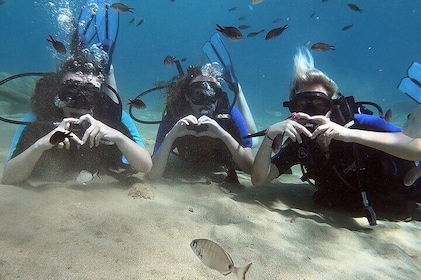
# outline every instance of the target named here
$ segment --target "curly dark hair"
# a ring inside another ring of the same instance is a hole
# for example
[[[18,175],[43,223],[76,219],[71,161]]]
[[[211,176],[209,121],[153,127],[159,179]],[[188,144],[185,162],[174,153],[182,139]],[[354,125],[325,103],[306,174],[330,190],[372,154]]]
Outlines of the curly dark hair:
[[[189,66],[187,75],[174,77],[170,82],[166,93],[167,101],[166,107],[166,111],[172,118],[175,122],[181,118],[186,116],[191,113],[193,113],[189,103],[187,102],[185,97],[189,90],[189,86],[192,80],[196,77],[202,75],[201,67],[195,67]],[[226,109],[229,108],[229,101],[226,92],[223,92],[223,96],[218,100],[218,104],[215,111],[218,112],[222,109]]]

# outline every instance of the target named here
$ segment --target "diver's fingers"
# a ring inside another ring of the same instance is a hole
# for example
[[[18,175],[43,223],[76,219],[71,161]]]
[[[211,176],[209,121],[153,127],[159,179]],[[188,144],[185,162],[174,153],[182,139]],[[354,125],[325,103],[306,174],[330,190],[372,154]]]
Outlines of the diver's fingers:
[[[64,148],[65,146],[66,145],[62,142],[60,142],[57,144],[57,148],[60,149]]]
[[[97,137],[100,131],[100,127],[97,126],[93,128],[93,129],[90,133],[89,138],[90,144],[90,148],[95,147],[93,146],[98,146],[99,144],[99,139],[97,143],[96,139],[97,141]]]
[[[330,127],[326,124],[322,124],[324,125],[319,125],[314,131],[311,135],[311,139],[315,139],[316,138],[320,135],[326,133],[326,132],[329,128]]]
[[[416,166],[409,170],[404,177],[404,185],[407,186],[411,186],[421,175],[421,166]]]

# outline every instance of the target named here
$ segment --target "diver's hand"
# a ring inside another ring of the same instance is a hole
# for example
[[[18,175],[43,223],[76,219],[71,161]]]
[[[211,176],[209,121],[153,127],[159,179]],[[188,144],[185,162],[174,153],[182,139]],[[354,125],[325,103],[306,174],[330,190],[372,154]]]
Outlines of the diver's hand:
[[[60,149],[64,148],[68,150],[70,149],[71,143],[70,141],[74,141],[78,144],[82,144],[82,140],[80,139],[73,133],[69,130],[70,126],[75,123],[79,123],[79,120],[75,118],[64,118],[60,124],[54,129],[46,135],[38,140],[36,143],[37,147],[38,147],[45,151],[50,149],[55,146],[56,146]],[[50,140],[53,135],[59,131],[63,133],[63,135],[69,133],[69,137],[62,137],[63,139],[56,144],[52,144]]]
[[[182,136],[191,135],[196,135],[197,137],[197,133],[195,130],[189,129],[190,127],[188,126],[193,126],[198,124],[198,119],[193,115],[189,115],[185,117],[184,117],[178,121],[177,122],[169,132],[168,135],[170,135],[175,138],[184,137]]]
[[[269,139],[273,140],[279,135],[289,137],[293,142],[297,142],[302,143],[302,138],[301,134],[303,134],[308,137],[311,137],[312,133],[303,125],[293,119],[286,119],[286,120],[276,123],[269,127],[266,131],[266,135]],[[274,147],[275,149],[280,147]]]
[[[123,138],[123,134],[119,131],[113,128],[112,128],[98,120],[94,118],[89,114],[85,114],[79,118],[79,122],[81,123],[85,122],[91,124],[86,130],[82,138],[82,142],[85,143],[89,140],[89,146],[90,148],[99,146],[101,142],[105,140],[110,141],[115,143],[119,140]]]
[[[203,131],[197,133],[197,136],[206,136],[214,138],[220,138],[220,139],[230,133],[225,130],[213,119],[207,116],[203,115],[198,120],[198,125],[202,125],[206,126],[207,129]]]
[[[297,118],[304,119],[316,125],[316,128],[312,134],[311,138],[314,139],[318,138],[325,146],[328,146],[331,142],[332,139],[340,140],[344,141],[347,136],[349,129],[332,121],[326,116],[310,116],[306,114],[302,113],[297,113]]]

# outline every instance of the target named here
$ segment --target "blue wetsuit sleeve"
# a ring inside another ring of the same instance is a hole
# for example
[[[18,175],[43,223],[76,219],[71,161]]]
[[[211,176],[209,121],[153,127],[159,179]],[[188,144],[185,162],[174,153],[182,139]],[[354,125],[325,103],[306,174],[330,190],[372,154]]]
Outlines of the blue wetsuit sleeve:
[[[123,124],[127,127],[134,141],[138,144],[143,147],[145,147],[141,136],[138,130],[130,116],[124,111],[122,111],[122,116],[121,120]]]
[[[356,114],[355,113],[354,118],[355,124],[350,128],[356,128],[366,130],[382,132],[401,132],[401,127],[395,125],[387,122],[383,119],[377,116],[364,114]]]
[[[24,125],[20,125],[17,129],[14,136],[10,150],[7,158],[6,162],[10,160],[16,149],[16,147],[20,139],[21,135],[23,131],[26,126]],[[36,120],[36,115],[32,112],[28,112],[24,117],[23,121],[26,122],[32,122]]]
[[[169,126],[169,121],[170,119],[168,115],[165,115],[162,120],[161,124],[159,126],[156,139],[154,148],[153,153],[154,154],[156,153],[163,142],[167,133],[168,133],[171,128]]]
[[[130,116],[124,111],[122,111],[122,115],[121,120],[123,124],[127,127],[129,131],[131,136],[136,143],[142,147],[145,148],[142,138],[138,130]],[[125,164],[129,164],[127,159],[123,156],[122,157],[122,162]]]
[[[231,117],[233,121],[236,125],[239,131],[241,138],[241,143],[242,147],[247,148],[252,148],[252,139],[250,138],[242,138],[248,135],[248,129],[245,121],[244,118],[238,108],[234,107],[233,107],[231,111]]]

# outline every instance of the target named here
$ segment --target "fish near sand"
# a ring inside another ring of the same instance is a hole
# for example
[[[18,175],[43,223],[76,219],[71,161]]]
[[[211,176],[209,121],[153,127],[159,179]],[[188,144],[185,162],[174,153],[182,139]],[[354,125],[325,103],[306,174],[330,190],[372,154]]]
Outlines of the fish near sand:
[[[216,30],[220,32],[226,37],[234,41],[238,41],[242,39],[243,37],[241,31],[236,28],[231,26],[225,27],[224,25],[224,27],[217,24],[216,23],[217,27]]]
[[[285,30],[289,27],[287,23],[286,25],[270,30],[267,34],[265,38],[265,40],[270,40],[275,38],[282,34]]]
[[[236,275],[238,279],[245,279],[245,274],[249,269],[252,263],[250,263],[244,267],[236,267],[233,262],[230,256],[224,249],[214,242],[210,240],[206,239],[194,239],[190,244],[190,246],[193,251],[205,265],[212,269],[219,271],[222,274],[226,276],[232,272]]]
[[[421,138],[421,106],[420,104],[410,115],[409,113],[408,118],[404,125],[403,124],[402,132],[406,135],[412,138]]]
[[[53,46],[56,51],[62,54],[66,54],[66,50],[65,46],[62,42],[55,40],[54,39],[51,35],[49,35],[50,39],[45,39],[49,42],[52,43]]]
[[[90,183],[92,181],[97,177],[99,177],[99,171],[97,171],[94,173],[91,172],[86,170],[81,170],[76,179],[77,182],[82,185],[86,185]]]

